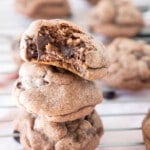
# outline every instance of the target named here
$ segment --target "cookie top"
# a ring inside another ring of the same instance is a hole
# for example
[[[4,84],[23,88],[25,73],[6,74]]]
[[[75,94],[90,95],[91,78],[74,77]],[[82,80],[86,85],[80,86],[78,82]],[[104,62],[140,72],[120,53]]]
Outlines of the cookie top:
[[[107,74],[107,68],[108,64],[104,46],[100,43],[94,40],[91,36],[84,32],[77,26],[70,22],[58,19],[52,20],[38,20],[32,23],[23,35],[21,42],[21,55],[23,60],[33,62],[46,64],[56,66],[70,71],[86,79],[91,80],[101,78]]]
[[[42,19],[58,18],[63,17],[70,16],[71,12],[70,13],[70,8],[67,0],[31,0],[33,1],[25,0],[15,0],[14,6],[16,11],[25,15],[28,17],[33,18]]]
[[[66,150],[68,149],[71,150],[84,150],[82,149],[92,150],[96,148],[98,146],[99,140],[103,133],[103,126],[99,116],[94,112],[91,113],[91,114],[83,118],[70,122],[61,123],[49,122],[39,117],[35,117],[30,114],[26,113],[22,114],[15,122],[15,130],[19,131],[20,132],[21,142],[22,143],[24,148],[27,149],[37,150],[44,149]]]
[[[61,69],[54,67],[46,65],[43,65],[31,63],[24,63],[20,69],[19,75],[20,77],[16,83],[15,88],[13,93],[14,97],[18,102],[18,104],[26,109],[27,111],[38,114],[46,115],[50,117],[65,115],[77,112],[81,110],[85,109],[89,107],[93,107],[97,104],[102,101],[102,95],[100,91],[92,81],[88,81],[81,78],[71,73]]]
[[[104,79],[107,84],[113,87],[118,88],[128,89],[135,90],[147,88],[150,88],[150,45],[147,44],[141,41],[136,41],[131,39],[123,38],[117,38],[107,47],[107,51],[109,58],[110,61],[110,65],[108,71],[108,77]]]
[[[126,0],[119,1],[117,0],[101,0],[95,8],[94,7],[91,13],[91,20],[90,27],[91,25],[91,30],[96,30],[98,33],[98,31],[106,35],[107,36],[125,36],[125,35],[129,36],[138,32],[142,27],[144,25],[142,15],[139,10],[128,1]],[[129,33],[127,33],[127,30],[124,30],[127,28]],[[99,27],[101,29],[96,29]],[[133,29],[134,31],[134,32],[132,31]],[[131,28],[132,30],[129,29]],[[112,31],[114,30],[115,32]]]

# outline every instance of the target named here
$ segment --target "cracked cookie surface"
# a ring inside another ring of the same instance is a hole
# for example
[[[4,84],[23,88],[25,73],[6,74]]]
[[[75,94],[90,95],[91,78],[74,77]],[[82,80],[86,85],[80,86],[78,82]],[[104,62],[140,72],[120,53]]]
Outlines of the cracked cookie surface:
[[[39,116],[38,117],[32,116],[32,115],[25,112],[18,117],[15,122],[15,130],[19,131],[20,133],[20,140],[26,150],[42,150],[40,149],[50,150],[92,150],[96,148],[98,146],[101,135],[102,137],[103,131],[103,126],[99,116],[97,115],[95,111],[89,115],[83,118],[69,122],[61,123],[50,122],[46,120],[46,119]]]
[[[70,22],[58,19],[52,20],[39,20],[32,23],[23,35],[21,43],[21,56],[25,61],[36,62],[44,64],[56,66],[70,71],[88,80],[92,80],[104,77],[107,73],[107,65],[108,67],[107,57],[105,54],[105,50],[104,46],[100,43],[96,41],[89,35],[85,33],[75,25]]]
[[[102,101],[102,96],[101,92],[92,81],[85,80],[65,70],[58,68],[46,65],[35,64],[28,62],[29,63],[24,63],[20,69],[19,78],[15,85],[15,88],[13,92],[14,97],[20,106],[26,109],[26,111],[37,114],[46,115],[49,117],[49,120],[57,122],[62,122],[77,119],[81,117],[85,116],[93,111],[95,105]]]
[[[110,65],[108,71],[108,77],[103,79],[105,82],[112,87],[132,90],[136,90],[150,88],[150,45],[145,43],[141,41],[136,41],[131,39],[123,38],[118,38],[112,42],[107,48],[107,52],[109,57],[110,63]]]
[[[143,20],[142,15],[139,10],[128,1],[124,0],[123,1],[113,0],[101,0],[93,9],[91,13],[91,21],[89,27],[92,32],[94,32],[99,33],[111,38],[121,36],[128,36],[128,37],[136,35],[142,28],[144,23]]]

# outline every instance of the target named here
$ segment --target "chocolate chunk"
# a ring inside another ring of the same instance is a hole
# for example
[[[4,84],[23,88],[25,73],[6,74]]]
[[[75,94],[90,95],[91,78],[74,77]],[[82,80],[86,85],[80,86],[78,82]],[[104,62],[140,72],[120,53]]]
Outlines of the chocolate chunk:
[[[41,50],[45,49],[45,47],[49,42],[49,40],[48,35],[43,35],[45,36],[41,35],[43,36],[38,35],[37,37],[36,44],[38,51]]]
[[[74,56],[74,51],[73,47],[61,46],[60,48],[61,52],[65,57],[69,57],[69,58]]]
[[[131,53],[134,54],[137,60],[138,58],[138,60],[141,59],[144,55],[145,57],[145,53],[141,51],[135,51]]]
[[[38,55],[38,60],[39,60],[41,56],[44,52],[46,46],[49,42],[49,38],[48,35],[39,35],[39,33],[36,39],[36,44]]]
[[[17,86],[16,84],[17,88],[21,89],[22,85],[22,83],[21,82],[17,82]]]
[[[79,141],[79,137],[76,135],[74,136],[73,137],[73,142],[78,142]]]
[[[103,94],[104,98],[110,100],[116,98],[117,96],[115,91],[107,91],[103,92]]]
[[[33,59],[33,58],[37,59],[38,55],[37,48],[35,44],[31,43],[32,44],[28,44],[27,52],[28,56],[29,59]]]
[[[16,142],[20,143],[20,136],[18,135],[14,135],[13,137]],[[20,132],[16,130],[15,131],[14,129],[13,134],[20,134]]]

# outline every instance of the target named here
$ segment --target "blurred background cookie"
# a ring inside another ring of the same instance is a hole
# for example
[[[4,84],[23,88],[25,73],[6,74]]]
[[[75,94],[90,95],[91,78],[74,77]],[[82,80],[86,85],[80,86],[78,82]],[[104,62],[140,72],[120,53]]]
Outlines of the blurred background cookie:
[[[123,36],[129,37],[134,36],[142,29],[143,25],[143,20],[142,15],[139,10],[128,1],[122,0],[123,1],[113,0],[101,0],[93,9],[91,13],[91,19],[89,27],[89,29],[93,32],[104,35],[104,36],[114,38],[112,37]]]
[[[116,88],[133,90],[137,90],[141,89],[150,88],[150,45],[147,44],[141,41],[135,41],[131,39],[123,38],[116,38],[107,48],[107,53],[109,57],[110,64],[108,72],[108,77],[104,78],[104,81],[110,86]]]
[[[95,5],[101,0],[87,0],[90,4]]]
[[[66,17],[71,15],[69,4],[67,0],[30,0],[15,0],[14,6],[16,11],[30,18],[37,18],[44,19],[57,18]]]

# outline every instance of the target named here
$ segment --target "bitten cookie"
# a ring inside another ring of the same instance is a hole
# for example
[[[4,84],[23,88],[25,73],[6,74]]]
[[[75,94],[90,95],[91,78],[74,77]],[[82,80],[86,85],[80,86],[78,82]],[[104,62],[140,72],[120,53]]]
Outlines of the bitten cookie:
[[[149,150],[150,150],[150,110],[149,112],[145,118],[142,124],[142,128],[143,134],[144,142],[146,146],[146,149]]]
[[[107,71],[107,63],[104,46],[96,41],[89,35],[85,33],[75,25],[67,21],[57,19],[53,20],[39,20],[32,23],[23,35],[21,42],[21,55],[23,60],[32,62],[36,62],[49,65],[53,65],[70,71],[84,78],[89,80],[93,80],[99,78],[101,78],[106,75]]]
[[[20,133],[20,139],[22,144],[25,149],[30,150],[42,150],[40,149],[50,150],[93,150],[98,146],[101,135],[102,137],[103,131],[103,126],[101,121],[98,115],[94,112],[91,113],[91,114],[85,117],[71,122],[59,123],[49,122],[40,117],[36,117],[31,115],[32,114],[25,113],[23,114],[16,120],[15,125],[15,130],[19,131]]]
[[[11,46],[12,50],[12,56],[13,60],[18,68],[20,68],[21,64],[22,66],[23,61],[20,56],[20,45],[21,35],[17,36],[13,41]]]
[[[107,48],[107,52],[109,57],[110,63],[110,65],[108,71],[108,77],[104,78],[105,82],[112,87],[117,88],[133,90],[137,90],[141,89],[150,88],[150,45],[147,44],[141,41],[135,41],[130,39],[124,38],[118,38],[112,42]]]
[[[20,77],[16,83],[15,88],[13,93],[14,97],[18,102],[20,106],[26,109],[26,111],[40,115],[44,115],[49,116],[49,120],[56,122],[61,122],[73,120],[77,119],[81,117],[85,116],[93,111],[95,105],[102,101],[102,95],[100,91],[92,81],[85,80],[67,71],[50,66],[31,63],[24,63],[20,69],[19,76]]]
[[[63,17],[70,16],[70,8],[67,0],[15,0],[15,2],[14,6],[16,11],[28,17],[33,18],[43,19],[58,18]]]
[[[91,13],[91,21],[89,27],[92,32],[100,33],[101,34],[105,36],[113,38],[114,37],[123,36],[127,37],[134,36],[140,31],[143,26],[143,19],[141,14],[139,10],[128,1],[124,0],[118,1],[120,0],[101,0],[95,8],[94,7]]]

